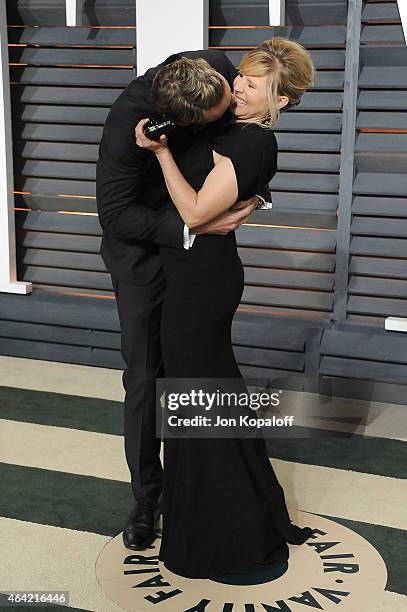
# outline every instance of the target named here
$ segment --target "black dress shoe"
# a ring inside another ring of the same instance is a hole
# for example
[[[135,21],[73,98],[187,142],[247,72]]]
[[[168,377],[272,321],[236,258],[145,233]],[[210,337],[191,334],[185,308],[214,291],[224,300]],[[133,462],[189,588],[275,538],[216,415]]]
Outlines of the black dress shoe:
[[[147,498],[142,498],[137,503],[136,507],[132,512],[123,531],[123,542],[126,547],[133,550],[143,550],[152,544],[157,535],[155,529],[156,524],[159,520],[161,509],[157,503]]]

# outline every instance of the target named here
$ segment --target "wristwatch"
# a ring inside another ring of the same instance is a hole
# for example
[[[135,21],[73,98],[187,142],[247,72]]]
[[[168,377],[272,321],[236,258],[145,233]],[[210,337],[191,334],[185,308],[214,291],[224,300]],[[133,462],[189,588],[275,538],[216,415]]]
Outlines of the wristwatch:
[[[263,197],[258,194],[254,194],[259,198],[259,201],[255,209],[256,210],[268,210],[272,208],[272,202],[267,202]]]

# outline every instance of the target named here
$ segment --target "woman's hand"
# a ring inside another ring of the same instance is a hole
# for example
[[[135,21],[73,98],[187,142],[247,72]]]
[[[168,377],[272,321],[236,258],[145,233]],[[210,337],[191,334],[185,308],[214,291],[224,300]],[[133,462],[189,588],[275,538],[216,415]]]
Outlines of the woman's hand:
[[[157,155],[168,149],[167,142],[167,137],[164,135],[161,136],[159,141],[151,140],[144,134],[143,129],[144,124],[148,122],[149,118],[140,120],[135,129],[136,143],[139,147],[144,148],[152,152]]]
[[[248,214],[251,214],[256,208],[259,204],[261,200],[260,199],[257,195],[256,195],[251,198],[247,200],[242,200],[235,203],[229,210],[238,210],[243,209],[247,207],[248,211]]]

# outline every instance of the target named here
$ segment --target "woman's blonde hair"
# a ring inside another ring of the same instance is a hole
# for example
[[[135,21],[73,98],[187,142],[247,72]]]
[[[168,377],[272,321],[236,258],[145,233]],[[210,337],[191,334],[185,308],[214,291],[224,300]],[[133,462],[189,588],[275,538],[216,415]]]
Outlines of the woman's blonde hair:
[[[183,57],[162,67],[153,80],[152,89],[152,100],[155,110],[165,114],[176,121],[185,124],[202,123],[205,118],[205,111],[221,103],[225,95],[225,85],[220,74],[203,58],[191,59]]]
[[[244,55],[239,65],[239,70],[244,74],[250,76],[261,76],[268,75],[268,115],[266,119],[261,125],[268,128],[273,128],[277,122],[281,112],[299,104],[303,95],[308,88],[314,85],[315,68],[310,55],[306,49],[298,43],[281,37],[274,37],[265,41]],[[289,100],[288,104],[280,110],[278,106],[278,96],[287,96]]]

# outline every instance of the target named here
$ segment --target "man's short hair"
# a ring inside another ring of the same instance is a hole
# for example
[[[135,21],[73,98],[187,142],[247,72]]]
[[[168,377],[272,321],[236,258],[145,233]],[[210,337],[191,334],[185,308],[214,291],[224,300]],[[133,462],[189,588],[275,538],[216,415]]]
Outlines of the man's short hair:
[[[166,115],[177,123],[186,124],[204,123],[205,111],[220,104],[225,94],[225,87],[224,82],[219,73],[203,58],[193,59],[183,57],[168,64],[161,68],[153,80],[152,89],[152,98],[154,109],[158,112]]]

